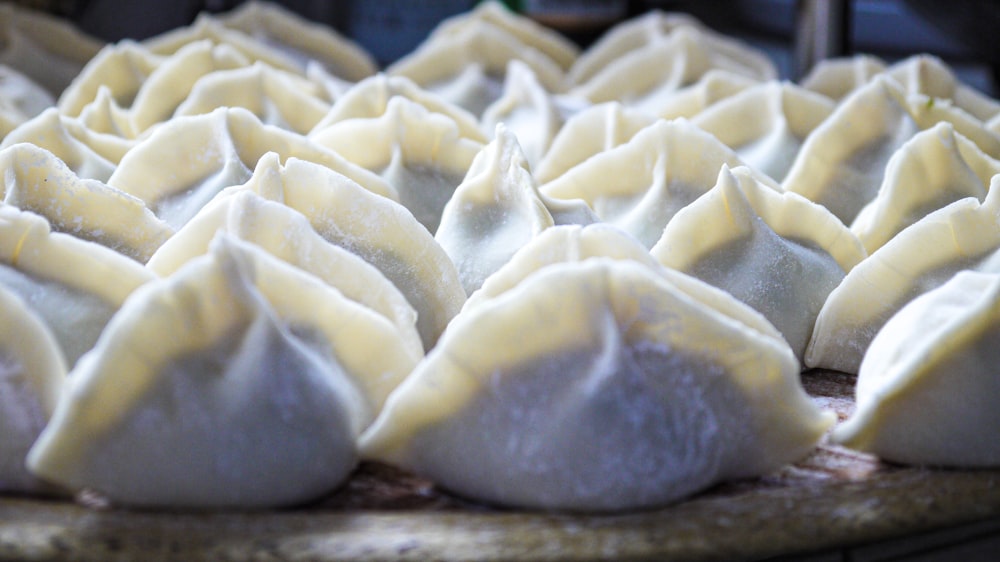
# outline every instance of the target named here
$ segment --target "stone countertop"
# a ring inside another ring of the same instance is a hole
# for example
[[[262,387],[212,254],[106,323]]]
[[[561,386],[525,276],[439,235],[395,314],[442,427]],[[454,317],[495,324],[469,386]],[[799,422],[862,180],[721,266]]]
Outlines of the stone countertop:
[[[671,560],[749,560],[871,543],[1000,517],[1000,471],[942,470],[894,466],[860,453],[823,443],[805,460],[762,478],[721,485],[673,506],[653,511],[612,515],[549,514],[494,510],[447,495],[421,479],[380,465],[363,465],[345,487],[317,504],[287,510],[251,512],[144,512],[95,507],[66,501],[0,496],[0,559],[35,560],[359,560],[533,560],[642,559]],[[852,406],[853,377],[831,372],[809,372],[803,379],[813,399],[845,416]]]

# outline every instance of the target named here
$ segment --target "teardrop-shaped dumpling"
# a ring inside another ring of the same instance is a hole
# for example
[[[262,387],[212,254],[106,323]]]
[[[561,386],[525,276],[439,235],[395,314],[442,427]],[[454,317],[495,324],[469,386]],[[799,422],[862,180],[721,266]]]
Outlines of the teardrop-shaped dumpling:
[[[651,248],[661,236],[664,228],[674,214],[714,186],[723,163],[734,168],[742,164],[737,155],[713,136],[692,125],[685,118],[671,121],[659,120],[637,133],[626,143],[593,156],[539,188],[543,194],[558,199],[583,199],[602,220],[614,224],[636,237]]]
[[[192,261],[169,278],[152,282],[134,295],[114,318],[96,347],[72,372],[52,420],[30,452],[27,465],[36,475],[74,491],[91,489],[116,504],[156,507],[261,507],[295,504],[315,499],[342,484],[357,461],[355,439],[376,415],[387,392],[408,374],[414,363],[398,344],[396,333],[384,318],[347,299],[326,284],[252,246],[221,235],[208,255]]]
[[[454,121],[442,114],[429,112],[422,106],[403,97],[394,97],[389,101],[385,114],[373,119],[353,119],[342,121],[310,135],[311,140],[334,151],[356,165],[380,175],[382,179],[392,186],[400,201],[432,235],[436,231],[444,207],[468,171],[472,161],[483,145],[476,141],[463,137]]]
[[[822,60],[815,64],[800,81],[800,85],[804,88],[826,96],[838,102],[847,97],[857,89],[869,83],[873,77],[884,72],[887,66],[885,62],[879,58],[868,54],[860,54],[849,57],[835,57]]]
[[[435,235],[435,239],[455,264],[466,293],[470,294],[479,289],[485,279],[506,263],[515,252],[543,230],[553,225],[553,220],[538,192],[530,172],[530,168],[515,136],[502,123],[497,126],[495,139],[476,156],[466,176],[444,208],[441,223]]]
[[[887,322],[872,341],[859,372],[856,393],[856,411],[830,435],[835,442],[877,455],[886,460],[905,464],[981,468],[1000,466],[1000,436],[995,429],[1000,426],[1000,379],[996,372],[1000,339],[1000,275],[965,271],[957,274],[943,285],[911,301]]]
[[[650,253],[664,265],[689,274],[724,290],[761,313],[781,332],[799,359],[803,357],[816,319],[830,292],[839,285],[845,274],[866,257],[863,247],[844,225],[825,209],[793,193],[783,193],[759,182],[746,167],[730,169],[723,167],[715,187],[675,215]]]
[[[156,276],[135,261],[102,246],[63,234],[51,232],[47,221],[40,216],[0,203],[0,284],[20,297],[45,323],[55,336],[67,365],[71,368],[82,355],[91,349],[109,320],[132,292]]]
[[[955,131],[950,123],[942,122],[929,129],[919,132],[896,151],[887,164],[884,179],[875,198],[860,211],[850,227],[863,243],[868,252],[872,253],[901,231],[929,213],[965,197],[975,197],[981,200],[986,196],[991,178],[1000,172],[1000,162],[983,153],[974,143]]]
[[[32,144],[22,143],[0,150],[0,174],[3,178],[0,194],[6,204],[44,216],[55,230],[68,233],[80,239],[95,242],[144,263],[157,248],[174,233],[173,229],[154,215],[141,200],[95,180],[81,179],[58,158],[46,150]]]
[[[691,119],[692,124],[712,134],[732,149],[746,164],[780,182],[787,173],[807,136],[834,111],[835,104],[829,99],[787,82],[770,81],[753,86],[722,100],[701,112]]]
[[[28,470],[24,463],[28,451],[52,416],[64,383],[67,369],[57,342],[49,329],[33,310],[16,294],[0,285],[0,492],[38,492],[46,489]]]
[[[283,167],[274,153],[262,158],[252,178],[242,186],[232,188],[224,196],[247,189],[267,199],[281,202],[305,215],[313,228],[326,240],[358,255],[379,269],[404,295],[417,312],[417,327],[426,350],[431,349],[450,320],[460,310],[466,299],[456,268],[442,248],[408,210],[395,202],[366,190],[345,176],[317,164],[290,157]]]
[[[646,266],[634,262],[593,259],[550,266],[522,281],[516,288],[458,315],[437,346],[391,396],[379,418],[361,437],[362,456],[405,467],[464,497],[510,506],[585,511],[610,511],[653,507],[682,499],[721,481],[763,474],[804,456],[832,423],[832,416],[817,409],[799,384],[797,364],[784,341],[761,333],[698,302]]]
[[[942,284],[960,271],[966,269],[1000,273],[1000,176],[993,176],[987,195],[982,202],[972,197],[960,200],[927,215],[898,234],[856,266],[830,295],[819,314],[805,358],[805,365],[856,374],[866,351],[875,335],[890,318],[912,299]]]
[[[55,98],[47,91],[22,73],[7,65],[0,63],[0,142],[4,139],[9,133],[22,124],[30,120],[55,104]]]
[[[505,79],[502,96],[487,108],[480,119],[484,130],[493,132],[501,121],[507,129],[516,135],[529,165],[534,167],[545,154],[563,123],[563,119],[555,100],[538,81],[531,68],[517,60],[512,60],[509,64]]]
[[[369,308],[385,317],[396,327],[403,345],[418,358],[423,355],[423,347],[416,325],[416,313],[403,294],[375,267],[357,255],[325,240],[312,228],[307,218],[287,205],[265,199],[251,191],[242,190],[230,196],[224,196],[208,205],[163,245],[149,260],[146,267],[163,277],[169,276],[189,261],[208,252],[216,232],[223,231],[234,237],[256,245],[270,254],[317,277],[338,290],[347,298]]]
[[[290,131],[264,124],[248,110],[241,108],[219,108],[208,114],[173,119],[156,130],[127,153],[109,180],[108,184],[142,199],[157,216],[176,229],[188,221],[199,209],[224,188],[245,183],[250,177],[259,159],[268,152],[276,152],[282,159],[293,157],[316,162],[340,173],[378,194],[394,198],[394,190],[377,175],[350,162],[340,155]]]

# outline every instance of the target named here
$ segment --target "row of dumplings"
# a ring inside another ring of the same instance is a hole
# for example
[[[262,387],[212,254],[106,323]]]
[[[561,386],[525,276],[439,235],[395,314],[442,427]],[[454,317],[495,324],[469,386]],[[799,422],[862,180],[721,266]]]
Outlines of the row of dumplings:
[[[758,476],[807,455],[836,420],[811,402],[798,381],[801,368],[826,367],[859,374],[858,414],[834,430],[834,439],[904,463],[995,467],[1000,450],[990,439],[997,383],[978,358],[992,349],[1000,146],[995,123],[1000,104],[958,83],[940,61],[920,56],[889,67],[867,57],[830,62],[803,86],[777,82],[766,58],[681,16],[655,13],[621,25],[584,54],[558,48],[557,36],[492,4],[442,24],[421,48],[384,73],[311,55],[302,42],[277,49],[240,28],[287,38],[311,37],[291,15],[254,3],[248,11],[210,18],[147,43],[109,45],[84,67],[52,107],[12,129],[0,146],[4,204],[0,209],[3,395],[0,488],[13,491],[92,490],[118,504],[160,507],[259,507],[307,502],[342,484],[360,458],[406,467],[464,496],[500,504],[543,509],[620,510],[664,505],[724,480]],[[940,330],[914,332],[919,322],[948,315]],[[939,374],[961,367],[962,375],[942,384]]]

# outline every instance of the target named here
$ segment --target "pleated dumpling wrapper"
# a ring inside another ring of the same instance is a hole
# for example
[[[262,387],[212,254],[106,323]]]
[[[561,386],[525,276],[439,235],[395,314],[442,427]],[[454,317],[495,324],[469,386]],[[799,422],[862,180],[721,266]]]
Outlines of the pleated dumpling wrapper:
[[[804,360],[807,366],[832,369],[855,375],[872,340],[885,323],[908,302],[925,292],[939,286],[960,271],[966,269],[1000,273],[1000,174],[992,179],[988,193],[982,201],[974,197],[962,199],[931,213],[902,231],[856,266],[829,296],[818,316]]]
[[[951,123],[941,122],[933,127],[918,133],[895,152],[887,164],[883,181],[875,198],[860,211],[850,227],[862,242],[869,253],[873,253],[897,234],[929,213],[966,197],[974,197],[981,200],[986,196],[991,178],[1000,172],[1000,161],[987,155],[971,141],[955,131]]]
[[[501,97],[486,108],[480,120],[484,131],[494,131],[501,122],[516,135],[530,166],[535,167],[545,154],[563,124],[563,118],[555,99],[541,86],[530,67],[517,60],[509,61]]]
[[[713,189],[677,213],[667,226],[651,253],[663,265],[689,274],[724,290],[761,313],[779,330],[800,360],[804,356],[816,318],[829,295],[849,271],[866,257],[863,247],[854,235],[827,210],[794,193],[780,192],[757,180],[747,167],[731,169],[724,166]]]
[[[0,204],[0,284],[16,294],[42,319],[55,336],[67,365],[71,368],[83,354],[92,348],[110,318],[136,289],[156,277],[135,261],[98,244],[78,239],[72,236],[51,231],[48,221],[36,214],[19,210],[7,204]]]
[[[204,115],[175,118],[161,126],[126,154],[107,183],[112,186],[142,199],[158,217],[176,229],[188,221],[205,204],[226,187],[244,184],[250,177],[259,159],[268,152],[274,152],[284,159],[291,157],[316,162],[348,177],[369,190],[389,198],[397,199],[391,186],[375,174],[347,161],[344,157],[309,140],[303,136],[274,126],[266,125],[246,109],[222,107]]]
[[[732,149],[746,164],[780,182],[788,172],[804,141],[813,130],[833,112],[835,105],[833,101],[788,82],[769,81],[748,88],[714,104],[692,118],[692,124],[712,134]]]
[[[385,317],[396,327],[403,346],[418,359],[425,352],[416,325],[417,314],[404,295],[375,267],[356,254],[327,241],[314,230],[305,215],[286,205],[266,199],[249,190],[240,190],[208,205],[163,245],[147,262],[147,268],[163,277],[171,275],[189,261],[208,252],[212,240],[219,231],[256,245],[276,257],[317,277],[338,290],[347,298],[365,306]]]
[[[761,80],[753,78],[727,70],[719,69],[712,69],[701,76],[695,83],[679,89],[670,96],[662,100],[657,106],[657,116],[666,119],[672,119],[680,117],[691,118],[718,102],[738,93],[752,86],[762,83]]]
[[[899,81],[908,92],[922,94],[933,98],[950,100],[955,106],[967,112],[978,120],[985,122],[1000,113],[1000,100],[994,99],[959,81],[952,69],[938,57],[924,53],[911,56],[897,62],[886,69],[886,73]]]
[[[310,224],[325,240],[353,252],[379,269],[404,295],[417,312],[417,327],[426,351],[432,347],[453,316],[458,313],[466,299],[455,265],[429,232],[401,205],[364,189],[354,181],[323,166],[291,157],[283,167],[276,154],[266,154],[260,161],[252,177],[246,184],[232,188],[217,199],[245,190],[251,191],[267,199],[283,203],[306,216]]]
[[[362,456],[402,466],[462,496],[502,505],[545,510],[610,511],[650,508],[679,500],[721,481],[758,476],[807,455],[834,419],[814,405],[799,383],[797,362],[783,340],[760,332],[699,302],[646,266],[629,261],[593,259],[547,266],[506,292],[457,316],[439,344],[391,395],[381,416],[361,437]]]
[[[0,285],[0,492],[31,493],[45,491],[45,486],[28,471],[25,462],[28,451],[52,416],[64,384],[67,369],[57,342],[46,325],[19,296]]]
[[[466,293],[471,294],[480,288],[484,280],[502,266],[525,244],[545,229],[552,226],[554,221],[539,193],[530,172],[530,168],[515,136],[502,123],[497,126],[495,139],[476,156],[467,175],[444,208],[441,223],[435,235],[435,239],[455,264]]]
[[[868,54],[860,54],[849,57],[836,57],[822,60],[812,67],[799,83],[802,87],[826,96],[838,102],[847,97],[857,89],[869,83],[873,77],[884,72],[887,66],[885,62],[879,58]]]
[[[144,263],[161,244],[173,234],[174,230],[154,215],[141,200],[96,180],[80,178],[53,154],[32,144],[22,143],[0,150],[0,174],[3,178],[0,194],[6,204],[44,216],[55,230],[97,243]]]
[[[694,126],[684,118],[670,121],[658,120],[636,134],[628,142],[593,156],[539,188],[544,195],[558,199],[581,199],[589,205],[601,220],[614,224],[637,238],[648,247],[652,247],[662,235],[663,229],[677,212],[713,187],[723,164],[734,168],[743,164],[737,155],[713,136]]]
[[[856,411],[830,435],[833,440],[849,447],[872,453],[887,460],[903,464],[982,468],[1000,466],[1000,407],[1000,379],[996,368],[1000,346],[1000,274],[962,271],[939,287],[914,299],[889,320],[874,339],[861,365],[856,390]]]
[[[402,97],[395,97],[389,100],[385,113],[377,118],[345,120],[309,135],[312,141],[337,153],[356,165],[377,174],[392,187],[399,200],[431,234],[436,232],[445,205],[461,182],[483,144],[463,136],[455,122],[444,114],[430,112],[421,105]]]
[[[114,504],[163,508],[258,508],[297,504],[316,499],[341,485],[357,462],[356,438],[378,412],[389,390],[410,372],[414,365],[387,319],[347,299],[321,281],[249,244],[222,235],[216,239],[209,254],[188,263],[171,277],[153,282],[136,292],[108,326],[96,348],[73,369],[53,418],[28,455],[28,468],[39,477],[73,491],[92,490]]]
[[[55,106],[55,98],[47,91],[22,73],[4,64],[0,64],[0,142],[4,139],[7,134],[23,123],[42,113],[45,109]]]

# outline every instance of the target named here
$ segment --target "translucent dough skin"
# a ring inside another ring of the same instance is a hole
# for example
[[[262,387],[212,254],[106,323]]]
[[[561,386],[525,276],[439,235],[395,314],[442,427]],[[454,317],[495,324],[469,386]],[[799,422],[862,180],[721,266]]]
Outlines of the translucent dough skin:
[[[1000,410],[997,406],[1000,384],[995,367],[1000,361],[1000,306],[1000,275],[962,271],[944,285],[913,300],[888,322],[873,340],[860,368],[857,390],[857,409],[855,414],[833,432],[832,439],[845,445],[873,453],[887,460],[908,464],[961,467],[1000,467]]]
[[[477,500],[518,507],[582,511],[611,511],[652,507],[681,499],[719,481],[762,474],[805,455],[833,420],[816,408],[799,385],[797,363],[784,341],[754,330],[695,301],[643,264],[598,260],[549,266],[509,291],[457,316],[437,346],[390,397],[381,417],[361,438],[362,455],[398,464],[434,480],[439,485]]]

